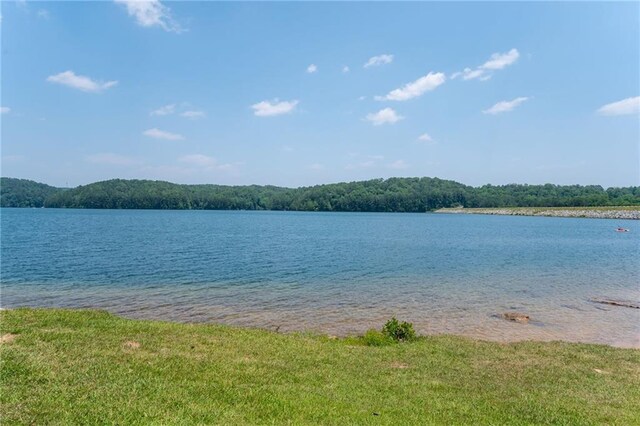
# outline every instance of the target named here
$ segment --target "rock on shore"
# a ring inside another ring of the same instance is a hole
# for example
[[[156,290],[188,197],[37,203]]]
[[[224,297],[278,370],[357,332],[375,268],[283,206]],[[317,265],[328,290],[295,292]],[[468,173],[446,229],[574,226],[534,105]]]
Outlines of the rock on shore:
[[[527,315],[522,313],[516,312],[507,312],[502,314],[502,318],[507,320],[510,321],[522,323],[528,323],[530,319],[531,318]]]

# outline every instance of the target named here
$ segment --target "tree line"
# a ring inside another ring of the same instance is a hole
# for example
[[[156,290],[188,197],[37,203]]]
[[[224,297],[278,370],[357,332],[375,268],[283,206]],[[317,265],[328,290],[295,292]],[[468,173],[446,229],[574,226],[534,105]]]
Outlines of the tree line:
[[[103,209],[196,209],[219,210],[282,210],[305,211],[380,212],[425,212],[447,207],[550,207],[632,205],[640,205],[640,187],[607,188],[595,185],[529,185],[523,184],[468,186],[454,181],[425,177],[421,178],[392,178],[294,188],[268,186],[183,185],[161,181],[116,179],[89,184],[70,189],[58,188],[24,179],[2,178],[0,182],[0,207],[90,208]]]

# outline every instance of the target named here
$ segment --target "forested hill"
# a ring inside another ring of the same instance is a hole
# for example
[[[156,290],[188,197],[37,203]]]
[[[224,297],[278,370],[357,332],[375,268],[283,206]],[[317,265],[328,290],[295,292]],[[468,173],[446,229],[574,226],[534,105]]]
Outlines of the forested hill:
[[[423,212],[445,207],[547,207],[629,205],[640,205],[640,187],[613,188],[605,189],[600,186],[521,185],[517,184],[499,186],[489,185],[478,187],[467,186],[453,181],[425,177],[421,178],[401,178],[379,179],[357,182],[330,184],[292,189],[272,186],[183,185],[160,181],[118,179],[100,182],[65,190],[26,180],[2,178],[0,189],[2,207],[98,208],[117,209],[182,209],[338,211],[387,212]]]
[[[63,189],[55,187],[29,180],[2,177],[0,180],[0,206],[5,207],[43,207],[46,199],[59,192],[63,191]]]

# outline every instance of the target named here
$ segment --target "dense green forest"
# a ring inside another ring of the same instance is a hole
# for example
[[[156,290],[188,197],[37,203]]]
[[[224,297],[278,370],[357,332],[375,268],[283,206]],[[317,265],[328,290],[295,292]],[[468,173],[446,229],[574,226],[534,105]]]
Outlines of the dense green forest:
[[[46,199],[59,192],[63,191],[63,189],[24,179],[19,179],[2,177],[0,180],[0,207],[42,207]]]
[[[321,185],[293,189],[271,186],[183,185],[160,181],[115,179],[67,189],[56,188],[28,180],[5,178],[0,181],[1,207],[97,208],[120,209],[169,209],[264,210],[326,211],[389,212],[423,212],[445,207],[557,207],[580,206],[640,205],[640,187],[612,188],[605,189],[600,186],[521,185],[515,184],[498,186],[490,185],[471,187],[453,181],[425,177],[421,178],[394,178]]]

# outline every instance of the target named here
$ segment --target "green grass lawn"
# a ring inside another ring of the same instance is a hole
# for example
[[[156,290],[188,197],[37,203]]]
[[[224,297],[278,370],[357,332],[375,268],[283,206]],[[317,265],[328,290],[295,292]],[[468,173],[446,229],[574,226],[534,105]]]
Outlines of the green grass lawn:
[[[101,311],[17,309],[0,312],[0,385],[0,409],[2,425],[15,424],[338,424],[640,424],[640,350],[614,348],[600,345],[531,342],[508,344],[491,343],[450,336],[425,337],[413,342],[378,347],[366,346],[360,338],[334,339],[306,334],[279,334],[268,331],[213,325],[197,325],[123,319]]]

